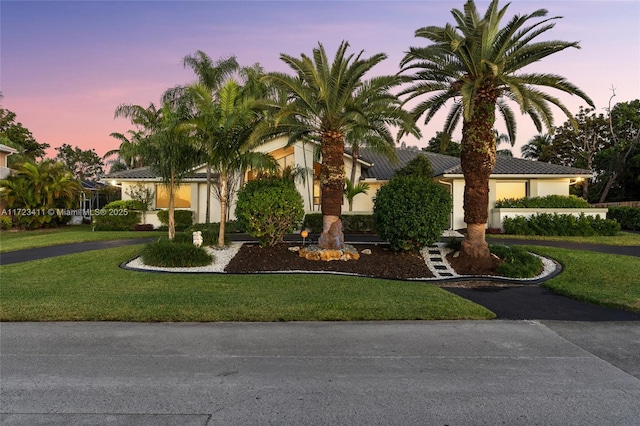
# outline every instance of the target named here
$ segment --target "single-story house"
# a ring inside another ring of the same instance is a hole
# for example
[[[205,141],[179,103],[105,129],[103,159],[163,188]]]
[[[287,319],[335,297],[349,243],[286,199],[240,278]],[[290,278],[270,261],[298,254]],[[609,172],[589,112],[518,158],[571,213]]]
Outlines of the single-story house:
[[[353,213],[369,213],[373,211],[374,201],[377,190],[393,176],[395,170],[403,166],[417,155],[424,154],[431,162],[435,180],[450,191],[453,201],[450,223],[450,229],[465,229],[463,204],[464,180],[459,158],[415,149],[397,148],[396,153],[399,160],[392,162],[383,155],[375,153],[367,149],[362,149],[355,164],[350,153],[346,152],[344,157],[346,176],[350,176],[352,167],[356,166],[356,179],[369,185],[367,193],[354,197]],[[569,195],[570,186],[592,177],[592,171],[511,157],[498,156],[495,168],[489,183],[490,188],[489,211],[490,217],[496,201],[502,199],[553,195]],[[296,184],[304,200],[306,212],[320,212],[320,184],[318,179],[319,165],[314,159],[315,144],[299,142],[288,147],[285,138],[278,138],[260,147],[261,151],[270,153],[282,167],[301,166],[313,172],[313,178]],[[131,198],[129,194],[132,186],[143,184],[155,191],[154,209],[168,208],[168,198],[161,181],[148,166],[109,174],[105,179],[115,185],[121,186],[123,199]],[[176,196],[176,208],[189,209],[194,212],[196,222],[204,222],[206,205],[206,169],[204,165],[194,169],[184,181]],[[212,195],[210,219],[214,223],[220,218],[219,202]],[[343,205],[343,214],[349,214],[346,198]],[[253,172],[249,170],[244,179],[253,179]],[[488,227],[501,227],[500,223],[489,222]],[[230,218],[233,218],[233,203],[230,210]]]

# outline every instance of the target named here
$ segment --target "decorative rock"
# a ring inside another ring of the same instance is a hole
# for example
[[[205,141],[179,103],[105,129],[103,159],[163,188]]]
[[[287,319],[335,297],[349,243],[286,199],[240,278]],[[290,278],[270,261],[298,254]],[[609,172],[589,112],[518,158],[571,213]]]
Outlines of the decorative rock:
[[[372,254],[372,251],[369,249],[365,249],[360,252],[361,254],[370,255]]]
[[[456,251],[453,255],[454,258],[456,258],[460,256],[460,251]]]
[[[299,256],[309,260],[320,260],[324,261],[341,260],[345,261],[350,260],[359,260],[360,255],[356,249],[352,246],[346,244],[344,250],[322,249],[316,245],[309,245],[311,246],[304,247],[299,250]]]
[[[291,246],[293,247],[289,247],[288,250],[292,252],[297,252],[301,249],[300,248],[299,246]]]
[[[320,236],[318,240],[318,245],[326,249],[330,249],[341,250],[344,246],[344,241],[343,226],[341,221],[337,219],[330,227],[327,232],[323,232]]]
[[[202,245],[203,241],[202,232],[200,231],[194,231],[192,235],[193,239],[193,243],[196,247],[200,247]]]

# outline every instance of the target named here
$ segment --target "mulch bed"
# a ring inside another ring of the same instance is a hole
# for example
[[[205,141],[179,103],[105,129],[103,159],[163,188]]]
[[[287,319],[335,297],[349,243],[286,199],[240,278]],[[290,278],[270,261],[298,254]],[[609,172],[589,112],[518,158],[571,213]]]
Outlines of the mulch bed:
[[[432,278],[433,274],[429,270],[420,254],[410,253],[394,253],[386,245],[360,244],[354,246],[361,252],[365,249],[370,249],[372,254],[361,254],[359,260],[339,261],[314,261],[301,258],[297,252],[290,251],[289,247],[297,245],[282,243],[271,247],[261,247],[257,244],[244,244],[238,253],[227,266],[225,271],[229,273],[252,273],[270,271],[326,271],[350,273],[368,276],[391,279]]]
[[[290,251],[289,247],[300,246],[292,243],[283,243],[270,247],[262,247],[257,244],[244,244],[238,253],[224,270],[229,273],[247,273],[289,271],[321,272],[325,271],[349,273],[380,278],[405,280],[410,279],[430,278],[434,277],[419,253],[392,252],[386,244],[359,244],[354,247],[360,252],[366,249],[371,250],[371,254],[361,254],[359,260],[339,261],[332,261],[328,262],[308,260],[300,257],[297,252]],[[498,262],[495,258],[484,262],[454,258],[450,254],[447,258],[454,270],[461,275],[495,275],[495,268]],[[465,286],[476,286],[483,283],[466,283]]]

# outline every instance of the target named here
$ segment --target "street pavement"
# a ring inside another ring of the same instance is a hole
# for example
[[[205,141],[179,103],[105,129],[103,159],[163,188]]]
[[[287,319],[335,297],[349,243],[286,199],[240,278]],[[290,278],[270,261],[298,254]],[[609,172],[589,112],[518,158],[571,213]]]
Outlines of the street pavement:
[[[0,425],[459,425],[639,425],[640,419],[640,322],[508,321],[489,321],[224,323],[24,323],[0,323]]]

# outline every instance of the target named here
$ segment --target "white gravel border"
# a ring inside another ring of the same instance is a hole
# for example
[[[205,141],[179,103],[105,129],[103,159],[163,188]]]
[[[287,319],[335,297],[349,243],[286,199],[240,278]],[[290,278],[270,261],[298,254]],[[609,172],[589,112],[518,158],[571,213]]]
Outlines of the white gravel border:
[[[176,268],[151,266],[143,263],[141,258],[137,257],[124,265],[126,268],[138,270],[172,272],[183,272],[222,273],[228,264],[238,252],[243,244],[244,243],[233,242],[229,245],[222,248],[205,247],[206,251],[214,256],[214,259],[212,263],[208,265],[197,267],[186,267]]]
[[[128,269],[144,271],[155,271],[179,273],[183,272],[190,273],[225,273],[225,269],[228,264],[238,252],[244,243],[242,242],[232,242],[231,244],[222,248],[205,247],[205,250],[214,256],[214,261],[209,265],[198,267],[188,267],[176,268],[151,266],[143,263],[141,258],[137,257],[123,265]],[[425,247],[421,252],[427,266],[434,274],[434,277],[417,278],[410,278],[409,281],[438,281],[442,280],[453,281],[462,279],[487,278],[493,280],[498,279],[502,281],[525,282],[534,282],[542,279],[556,272],[558,268],[558,264],[552,260],[534,253],[530,253],[541,258],[543,265],[543,270],[538,276],[530,278],[515,278],[475,275],[459,275],[452,270],[446,260],[446,256],[451,250],[447,248],[445,243],[439,243],[435,245],[440,251],[443,262],[438,262],[438,264],[447,266],[447,272],[454,272],[454,276],[443,277],[439,275],[439,271],[434,268],[434,262],[430,262],[430,257],[427,250],[435,246]],[[333,273],[340,275],[347,275],[360,276],[357,274],[317,270],[319,271],[268,271],[260,273],[306,273],[310,274]]]

